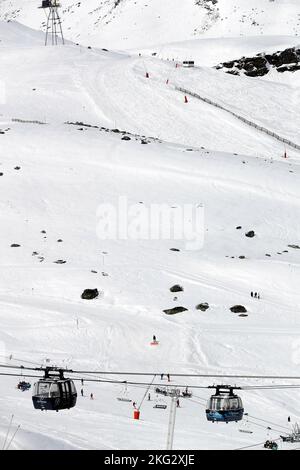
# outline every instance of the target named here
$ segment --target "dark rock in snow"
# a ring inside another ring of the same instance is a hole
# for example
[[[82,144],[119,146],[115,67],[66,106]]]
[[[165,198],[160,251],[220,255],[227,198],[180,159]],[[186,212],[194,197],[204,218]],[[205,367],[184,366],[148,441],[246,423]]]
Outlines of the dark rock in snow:
[[[300,246],[299,245],[295,245],[291,244],[287,246],[294,249],[300,249]]]
[[[14,243],[15,244],[11,244],[11,247],[16,248],[14,247],[19,247],[22,245],[18,244]]]
[[[64,260],[57,260],[53,262],[56,264],[66,264],[66,261]]]
[[[238,230],[242,229],[242,226],[237,226],[236,229]]]
[[[218,70],[223,69],[228,73],[235,75],[239,75],[241,72],[250,77],[257,77],[267,75],[272,68],[274,68],[279,72],[294,72],[300,69],[300,49],[295,47],[294,48],[290,48],[270,54],[261,53],[253,57],[243,57],[239,59],[225,62],[220,64],[215,67]]]
[[[253,238],[255,236],[255,232],[252,230],[248,232],[244,235],[249,238]]]
[[[130,141],[132,139],[128,136],[123,136],[121,140],[128,141]]]
[[[181,306],[178,307],[176,307],[169,309],[163,310],[164,313],[168,315],[172,315],[183,312],[189,310]]]
[[[170,251],[180,252],[180,250],[176,248],[170,248]]]
[[[180,292],[184,291],[184,288],[179,285],[175,285],[171,287],[170,290],[172,292]]]
[[[99,293],[98,289],[85,289],[81,295],[81,297],[82,299],[91,300],[98,297],[99,295]]]
[[[205,303],[201,303],[196,306],[197,311],[198,310],[205,311],[208,309],[209,309],[209,305],[206,301]]]
[[[247,311],[247,310],[244,306],[240,305],[236,305],[232,307],[231,306],[230,310],[235,313],[246,313]]]

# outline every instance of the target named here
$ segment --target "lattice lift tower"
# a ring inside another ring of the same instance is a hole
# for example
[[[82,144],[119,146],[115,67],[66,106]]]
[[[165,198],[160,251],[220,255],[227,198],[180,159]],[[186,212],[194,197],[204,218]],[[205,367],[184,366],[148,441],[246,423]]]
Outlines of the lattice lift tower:
[[[64,46],[64,39],[61,20],[58,9],[62,6],[61,5],[59,0],[43,0],[41,8],[45,11],[47,17],[46,30],[45,46],[47,46],[49,41],[53,45],[58,45],[60,41]]]

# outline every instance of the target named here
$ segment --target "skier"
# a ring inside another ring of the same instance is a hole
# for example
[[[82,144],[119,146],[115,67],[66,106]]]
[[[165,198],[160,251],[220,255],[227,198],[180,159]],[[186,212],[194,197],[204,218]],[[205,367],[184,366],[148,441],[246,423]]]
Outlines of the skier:
[[[253,297],[253,292],[251,290],[251,297]]]
[[[153,342],[156,342],[156,337],[157,336],[153,335]]]
[[[260,299],[260,294],[258,292],[257,298]]]
[[[180,403],[178,398],[176,402],[177,407],[180,407]]]
[[[136,407],[136,402],[134,400],[133,405],[134,410]]]
[[[170,374],[167,374],[167,377],[169,383],[170,381]]]
[[[152,400],[151,399],[150,392],[148,395],[148,401]]]
[[[84,380],[82,378],[81,380],[81,384],[83,387],[84,384]]]
[[[81,395],[83,398],[84,394],[83,389],[81,387]]]
[[[288,416],[288,422],[292,421],[291,420],[290,416]]]
[[[164,374],[161,374],[161,380],[163,380],[163,378]]]
[[[257,292],[255,292],[254,297],[255,298],[257,298]]]
[[[94,398],[93,393],[90,394],[90,399],[93,400]]]

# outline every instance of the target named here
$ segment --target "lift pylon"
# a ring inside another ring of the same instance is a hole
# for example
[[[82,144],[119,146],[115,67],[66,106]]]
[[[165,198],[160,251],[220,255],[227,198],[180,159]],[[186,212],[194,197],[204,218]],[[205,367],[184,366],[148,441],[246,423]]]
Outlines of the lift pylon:
[[[59,0],[43,0],[41,8],[46,12],[47,20],[46,25],[46,29],[45,46],[47,46],[49,41],[53,45],[58,45],[60,41],[63,46],[65,42],[62,28],[62,24],[58,9],[61,7]]]

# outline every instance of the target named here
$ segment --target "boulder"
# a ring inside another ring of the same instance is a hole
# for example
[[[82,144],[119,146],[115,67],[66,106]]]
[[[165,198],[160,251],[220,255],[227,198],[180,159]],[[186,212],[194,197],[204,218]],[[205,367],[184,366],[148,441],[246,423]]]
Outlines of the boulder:
[[[82,299],[91,300],[98,297],[99,296],[99,292],[97,288],[95,289],[85,289],[81,295],[81,297]]]
[[[206,303],[201,303],[196,306],[197,311],[198,310],[205,311],[208,309],[209,309],[209,304],[205,302]]]
[[[249,238],[253,238],[255,236],[255,232],[252,230],[250,231],[246,233],[245,232],[245,236]]]
[[[184,288],[179,285],[175,285],[171,287],[170,290],[172,292],[180,292],[184,291]]]
[[[246,313],[247,311],[247,310],[244,306],[240,305],[236,305],[232,307],[231,306],[230,310],[235,313]]]
[[[178,307],[176,307],[169,309],[163,310],[164,313],[168,315],[175,315],[175,314],[183,312],[189,310],[181,306]]]

